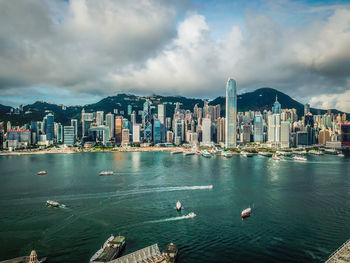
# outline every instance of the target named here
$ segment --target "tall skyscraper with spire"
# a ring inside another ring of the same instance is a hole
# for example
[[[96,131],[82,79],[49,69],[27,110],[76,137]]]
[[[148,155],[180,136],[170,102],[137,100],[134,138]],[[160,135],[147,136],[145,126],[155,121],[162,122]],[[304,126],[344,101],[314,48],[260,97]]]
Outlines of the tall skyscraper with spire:
[[[226,121],[225,125],[226,133],[225,147],[228,148],[236,147],[237,127],[236,129],[237,115],[237,93],[236,82],[233,78],[229,78],[226,85]]]

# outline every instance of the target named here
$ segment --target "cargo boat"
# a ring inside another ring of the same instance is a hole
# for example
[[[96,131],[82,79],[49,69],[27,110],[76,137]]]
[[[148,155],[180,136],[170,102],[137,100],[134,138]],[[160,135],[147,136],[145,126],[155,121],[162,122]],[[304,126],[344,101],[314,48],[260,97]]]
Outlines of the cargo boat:
[[[163,251],[162,250],[162,255],[167,258],[169,263],[173,263],[177,260],[176,259],[178,253],[178,249],[176,245],[172,243],[166,245]]]
[[[60,204],[58,202],[50,200],[47,200],[46,203],[47,206],[55,207],[59,207]]]
[[[115,259],[121,255],[121,253],[125,246],[126,241],[124,236],[117,235],[119,236],[115,237],[112,235],[108,238],[104,244],[102,248],[95,253],[90,260],[90,263],[103,263],[108,262]]]

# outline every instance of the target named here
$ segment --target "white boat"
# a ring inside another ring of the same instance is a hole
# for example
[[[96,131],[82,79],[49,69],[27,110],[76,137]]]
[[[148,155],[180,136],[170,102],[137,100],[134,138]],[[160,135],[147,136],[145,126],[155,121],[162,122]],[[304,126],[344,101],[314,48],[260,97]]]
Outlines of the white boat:
[[[186,216],[189,218],[193,218],[197,215],[193,212],[190,213]]]
[[[41,171],[37,172],[37,175],[46,175],[47,173],[47,171]]]
[[[298,161],[303,161],[303,162],[307,161],[307,159],[303,157],[299,156],[295,156],[294,155],[293,160]]]
[[[112,171],[102,171],[98,174],[101,176],[113,175],[115,173]]]
[[[55,207],[59,207],[60,204],[58,202],[50,200],[47,200],[46,203],[47,206]]]
[[[177,201],[176,206],[176,210],[180,211],[182,207],[181,202],[179,201]]]
[[[272,158],[274,160],[280,161],[281,160],[280,157],[276,156],[278,155],[273,155]]]
[[[251,211],[252,211],[250,207],[249,207],[245,209],[241,212],[241,217],[244,218],[249,217],[251,213]]]
[[[221,156],[228,158],[232,157],[233,156],[231,152],[223,151],[221,152]]]
[[[212,156],[209,151],[205,150],[201,150],[203,151],[200,151],[201,155],[207,158],[213,157]]]

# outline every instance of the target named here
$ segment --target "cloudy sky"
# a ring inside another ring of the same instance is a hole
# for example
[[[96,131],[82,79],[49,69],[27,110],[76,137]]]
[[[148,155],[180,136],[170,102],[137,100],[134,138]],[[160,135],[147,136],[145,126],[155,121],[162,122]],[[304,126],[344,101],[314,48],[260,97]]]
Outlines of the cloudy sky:
[[[224,95],[227,77],[236,78],[239,94],[268,86],[284,92],[303,103],[310,102],[312,107],[335,108],[350,112],[350,1],[287,1],[282,0],[260,1],[218,1],[182,0],[165,1],[151,0],[10,0],[0,0],[0,104],[15,106],[41,100],[69,105],[91,103],[104,97],[122,92],[143,95],[157,94],[168,95],[179,95],[203,98],[213,98]]]

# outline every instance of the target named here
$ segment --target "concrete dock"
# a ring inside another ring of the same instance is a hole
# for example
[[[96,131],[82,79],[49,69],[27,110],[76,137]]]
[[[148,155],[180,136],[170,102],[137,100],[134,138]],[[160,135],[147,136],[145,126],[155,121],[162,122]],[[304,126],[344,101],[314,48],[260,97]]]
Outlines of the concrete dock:
[[[325,263],[345,263],[350,262],[350,239],[349,239],[335,251],[334,251]]]

